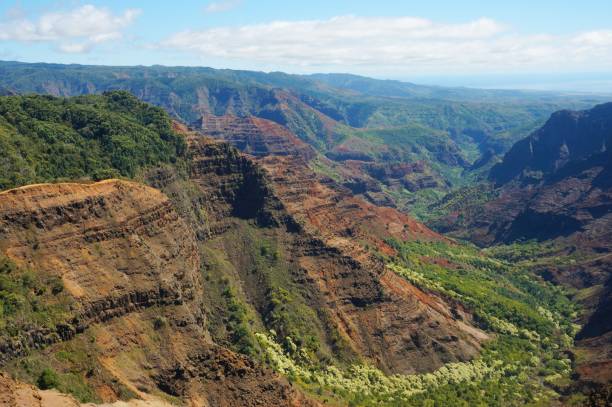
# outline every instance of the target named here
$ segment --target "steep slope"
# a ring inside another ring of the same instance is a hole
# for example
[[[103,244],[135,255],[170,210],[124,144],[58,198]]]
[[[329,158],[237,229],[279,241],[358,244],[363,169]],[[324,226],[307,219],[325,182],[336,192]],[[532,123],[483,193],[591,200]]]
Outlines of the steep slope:
[[[174,155],[131,163],[120,148],[108,152],[120,159],[80,168],[81,183],[35,184],[0,193],[0,351],[2,368],[19,381],[72,394],[78,401],[110,402],[139,399],[148,403],[208,405],[305,405],[328,404],[387,405],[533,403],[555,400],[558,383],[568,380],[572,306],[562,292],[509,263],[447,239],[396,210],[369,203],[332,178],[322,176],[311,168],[326,162],[287,130],[266,120],[231,116],[209,120],[205,125],[219,141],[188,130],[156,109],[152,124],[148,108],[123,91],[70,99],[18,97],[4,103],[14,107],[2,115],[13,135],[5,140],[23,156],[46,151],[36,144],[30,149],[19,140],[40,140],[46,133],[25,127],[29,115],[36,129],[60,129],[66,136],[56,158],[42,154],[33,169],[49,168],[45,182],[67,176],[61,158],[91,139],[104,145],[120,131],[123,145],[133,147],[141,132],[151,132],[141,152],[161,141],[162,147],[173,146]],[[133,171],[127,174],[146,184],[115,180],[91,183],[97,168]],[[86,110],[92,122],[68,120],[69,112]],[[20,383],[0,381],[13,393],[25,388]],[[108,117],[117,118],[119,127],[107,124],[91,129]],[[243,154],[223,140],[229,140],[252,154]]]
[[[491,169],[490,178],[498,186],[497,197],[489,202],[482,208],[468,208],[468,214],[470,210],[478,212],[478,218],[468,216],[466,222],[475,221],[469,228],[476,240],[484,244],[522,239],[547,239],[579,233],[584,238],[594,239],[605,233],[610,221],[610,192],[611,156],[607,147],[612,141],[612,102],[583,112],[563,111],[554,114],[542,128],[516,144],[506,155],[503,161]]]
[[[435,224],[438,230],[452,232],[459,236],[466,237],[481,245],[529,240],[548,241],[551,249],[540,248],[537,259],[527,266],[550,279],[578,289],[577,300],[583,303],[587,311],[580,321],[584,327],[577,337],[582,345],[593,350],[585,349],[584,367],[579,368],[586,380],[610,382],[609,369],[611,357],[609,342],[612,330],[608,317],[610,302],[610,285],[612,273],[612,182],[612,156],[608,147],[612,141],[612,102],[584,111],[561,111],[553,114],[545,126],[519,142],[507,153],[502,162],[492,168],[489,178],[498,185],[493,198],[482,204],[466,206]]]
[[[271,154],[278,155],[288,155],[300,157],[307,160],[315,157],[315,151],[286,128],[272,121],[254,117],[220,116],[207,115],[202,117],[191,126],[204,131],[210,137],[229,142],[244,153],[256,156],[263,156]]]
[[[245,135],[245,146],[258,145],[260,159],[284,158],[282,165],[264,167],[225,144],[190,135],[187,150],[179,150],[172,160],[151,159],[128,169],[169,194],[171,200],[157,190],[134,183],[112,180],[91,184],[36,184],[0,193],[2,254],[12,275],[35,273],[37,283],[54,282],[54,290],[37,299],[25,285],[23,295],[32,313],[30,320],[15,316],[3,332],[2,359],[5,368],[30,383],[41,379],[47,370],[60,375],[54,386],[77,394],[81,400],[112,401],[121,398],[175,397],[214,405],[244,403],[246,391],[274,405],[306,402],[302,396],[252,361],[259,350],[251,332],[274,328],[280,341],[291,336],[310,345],[314,356],[343,363],[355,360],[369,361],[390,372],[414,373],[432,370],[447,362],[467,360],[475,355],[486,335],[471,325],[471,316],[461,305],[423,292],[385,268],[373,254],[394,251],[384,240],[391,237],[403,240],[408,238],[443,239],[405,215],[358,200],[338,186],[323,187],[304,163],[312,150],[278,125],[262,119],[233,119],[224,135]],[[70,101],[32,97],[5,100],[7,128],[19,137],[7,138],[7,144],[20,138],[37,142],[42,132],[29,130],[26,115],[31,115],[38,128],[56,124],[76,147],[92,133],[102,141],[128,129],[124,138],[135,137],[148,111],[127,94],[120,92]],[[138,147],[146,149],[159,140],[172,144],[183,127],[170,124],[162,114],[150,140]],[[118,121],[93,132],[90,123],[66,119],[69,112],[87,110],[94,119],[103,111]],[[303,192],[321,192],[302,208],[289,204],[301,181],[310,179]],[[36,164],[52,169],[48,174],[69,175],[58,171],[60,158],[41,155]],[[219,275],[219,283],[203,283],[202,270]],[[297,173],[286,175],[286,185],[276,172],[288,165]],[[276,145],[289,142],[298,152],[290,156]],[[276,242],[276,247],[260,246],[262,238]],[[252,356],[237,356],[217,343]],[[15,151],[22,157],[39,146]],[[108,168],[125,162],[110,160]],[[36,311],[40,302],[51,308]],[[333,202],[340,202],[340,211],[333,210]],[[54,112],[41,118],[42,109]],[[267,155],[270,150],[284,155]]]
[[[505,156],[503,161],[491,169],[490,178],[499,185],[504,184],[517,177],[524,179],[531,177],[546,177],[559,170],[570,162],[584,160],[601,153],[606,153],[612,141],[612,102],[596,106],[592,109],[583,111],[561,111],[554,113],[543,127],[528,137],[516,143]]]
[[[68,358],[68,365],[80,372],[93,362],[97,365],[94,371],[83,376],[97,397],[113,402],[122,391],[145,400],[159,392],[190,400],[201,405],[247,405],[254,402],[254,398],[274,404],[299,403],[300,396],[279,379],[247,359],[212,344],[202,309],[206,291],[200,275],[200,258],[195,237],[161,192],[138,184],[111,180],[90,185],[66,184],[29,186],[4,192],[0,195],[0,221],[4,254],[19,267],[61,278],[66,294],[74,300],[67,319],[57,323],[55,332],[43,328],[17,331],[17,337],[5,339],[2,356],[7,369],[21,372],[17,365],[11,367],[10,359],[28,355],[30,349],[40,349],[41,355],[53,355],[50,360],[67,348],[77,352],[89,338],[94,342],[80,352],[90,352],[81,363]],[[49,360],[36,368],[41,370]]]
[[[375,204],[407,210],[414,200],[402,198],[406,191],[412,193],[431,188],[443,190],[458,179],[453,168],[467,168],[467,162],[457,147],[448,141],[445,134],[420,126],[375,131],[351,132],[345,135],[343,140],[324,154],[318,153],[285,127],[269,120],[254,117],[218,116],[208,115],[191,124],[193,128],[211,137],[229,142],[243,152],[257,157],[290,155],[306,161],[315,172],[332,175],[334,179],[349,188],[353,194],[358,195]]]
[[[236,190],[226,196],[258,196],[259,200],[250,199],[246,208],[244,198],[227,201],[228,209],[219,213],[223,205],[210,208],[209,219],[218,219],[222,225],[212,225],[213,230],[223,231],[224,236],[235,233],[227,222],[227,214],[255,220],[274,229],[267,231],[275,237],[290,264],[284,265],[297,286],[291,287],[292,295],[306,291],[304,302],[319,313],[330,314],[331,322],[325,317],[320,321],[326,332],[316,334],[324,337],[337,330],[353,355],[362,355],[389,371],[406,373],[430,369],[455,358],[466,359],[478,348],[478,341],[486,337],[455,318],[448,305],[438,298],[428,296],[384,270],[382,263],[374,258],[364,244],[369,241],[373,248],[385,251],[393,250],[384,242],[385,237],[438,239],[442,238],[406,216],[388,209],[382,209],[353,198],[347,193],[341,194],[316,182],[316,176],[292,157],[269,157],[272,161],[259,161],[267,174],[257,174],[258,165],[238,156],[231,160],[218,157],[226,147],[192,135],[189,143],[193,161],[194,181],[205,191],[219,191],[218,179],[211,174],[223,174],[222,186]],[[417,330],[438,344],[436,352],[428,346],[406,346],[411,334]],[[454,341],[441,341],[451,333],[458,338]],[[233,258],[230,251],[230,259],[237,263],[241,259]],[[227,237],[212,235],[221,241]],[[427,328],[435,321],[436,329]],[[381,332],[378,339],[372,332]],[[284,288],[271,286],[269,290]],[[253,288],[243,287],[245,292]]]

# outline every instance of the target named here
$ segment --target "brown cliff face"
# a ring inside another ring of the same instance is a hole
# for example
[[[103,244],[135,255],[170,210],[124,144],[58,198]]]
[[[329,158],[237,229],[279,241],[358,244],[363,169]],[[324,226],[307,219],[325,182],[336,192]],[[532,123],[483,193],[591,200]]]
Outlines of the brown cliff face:
[[[393,249],[385,243],[386,238],[432,240],[445,239],[421,224],[392,208],[378,207],[352,195],[332,183],[326,184],[317,180],[316,174],[298,161],[275,157],[268,157],[259,161],[270,177],[273,190],[287,211],[304,226],[306,232],[322,242],[322,246],[335,250],[339,256],[319,257],[298,255],[300,265],[323,294],[328,308],[333,309],[341,331],[350,339],[358,353],[366,355],[390,372],[405,372],[425,371],[452,360],[466,360],[478,350],[478,343],[487,336],[452,316],[452,307],[439,298],[424,293],[390,271],[384,269],[384,265],[371,254],[370,247],[387,254],[393,254]],[[470,317],[459,309],[468,321]]]
[[[287,127],[271,120],[253,116],[237,116],[229,114],[219,116],[205,114],[191,125],[193,129],[209,137],[227,142],[244,153],[259,158],[270,156],[279,157],[289,156],[307,162],[317,157],[338,172],[345,181],[344,185],[356,196],[360,196],[377,205],[395,207],[397,203],[395,198],[382,191],[381,184],[393,190],[407,189],[413,192],[425,188],[445,188],[445,183],[435,171],[425,162],[399,163],[373,162],[371,157],[367,152],[373,147],[357,138],[351,138],[335,147],[324,156],[318,155],[312,145],[318,145],[316,141],[312,141],[310,146]],[[292,120],[300,120],[292,116],[295,109],[299,110],[304,108],[302,102],[280,92],[278,96],[282,102],[278,107],[281,115],[287,115],[287,120],[279,120],[289,127]],[[334,144],[333,138],[338,124],[311,107],[306,107],[307,113],[321,122],[316,131],[327,134],[327,143]]]
[[[290,261],[286,273],[304,293],[305,301],[309,307],[325,314],[320,323],[324,330],[338,332],[354,355],[368,359],[387,371],[406,373],[428,371],[450,361],[470,359],[478,350],[480,342],[487,336],[470,325],[470,315],[458,306],[445,303],[442,299],[424,293],[390,271],[386,271],[382,262],[372,255],[369,246],[390,254],[394,250],[384,242],[386,238],[435,240],[443,238],[412,219],[390,208],[380,208],[354,197],[345,189],[328,180],[323,182],[301,161],[297,158],[269,155],[252,161],[229,151],[226,145],[213,142],[202,137],[192,135],[189,140],[190,150],[193,157],[192,178],[206,194],[223,189],[234,192],[223,195],[224,205],[216,205],[217,211],[208,215],[224,227],[211,226],[218,233],[217,238],[223,240],[223,234],[232,234],[232,225],[228,224],[227,213],[245,219],[255,219],[280,241]],[[243,289],[256,305],[258,294],[249,288],[249,276],[243,275]],[[229,259],[238,265],[242,264],[237,254]],[[249,210],[239,209],[248,202]],[[266,309],[259,308],[264,320]],[[243,199],[234,199],[242,193]],[[226,207],[220,215],[217,210]]]
[[[302,141],[286,128],[274,122],[264,119],[253,117],[241,117],[228,115],[222,116],[205,115],[193,124],[195,128],[216,139],[226,141],[244,153],[258,157],[272,154],[296,156],[306,159],[314,158],[315,153],[314,149]]]
[[[197,273],[199,259],[192,234],[184,231],[184,224],[172,207],[171,203],[161,192],[138,184],[111,180],[90,185],[78,184],[35,185],[2,192],[0,202],[0,224],[5,254],[20,265],[33,269],[54,273],[61,277],[69,293],[79,301],[84,324],[105,320],[136,309],[156,305],[181,304],[195,298],[194,289],[201,287]],[[124,256],[104,256],[113,251],[122,252]],[[124,283],[127,278],[130,282],[129,287]]]
[[[192,134],[188,136],[190,166],[188,179],[167,168],[152,169],[144,178],[159,190],[132,182],[112,180],[91,184],[44,184],[14,189],[0,194],[0,237],[2,253],[21,267],[61,279],[72,302],[66,319],[53,330],[32,327],[32,333],[0,343],[3,367],[10,372],[20,372],[19,362],[30,355],[51,361],[59,371],[75,371],[105,403],[135,397],[148,402],[185,400],[196,406],[271,405],[314,405],[292,386],[248,357],[228,350],[228,305],[213,294],[226,279],[209,280],[211,268],[222,267],[230,271],[231,286],[254,312],[252,324],[256,330],[275,328],[281,337],[295,334],[292,321],[320,340],[319,356],[343,361],[366,360],[389,372],[411,373],[429,371],[447,362],[468,359],[475,355],[486,335],[472,326],[471,315],[460,306],[419,290],[384,267],[371,248],[392,255],[385,238],[434,240],[443,238],[392,208],[381,208],[352,196],[348,190],[327,179],[319,179],[299,157],[274,155],[249,158],[227,144]],[[273,307],[275,296],[286,288],[295,312],[287,317]],[[57,355],[68,349],[87,355],[87,363],[58,360]],[[274,256],[260,252],[262,241],[276,241]]]
[[[19,265],[43,274],[51,274],[61,278],[68,293],[74,300],[70,318],[61,327],[70,334],[52,336],[55,340],[2,346],[5,366],[11,371],[12,359],[35,349],[50,360],[65,346],[88,353],[96,367],[83,375],[102,401],[116,401],[122,391],[147,401],[154,401],[164,394],[190,401],[194,405],[209,406],[254,405],[258,399],[266,405],[309,405],[307,400],[281,379],[244,356],[236,354],[212,343],[202,308],[207,290],[200,276],[200,255],[195,234],[175,210],[171,201],[160,191],[132,182],[111,180],[92,184],[56,184],[34,185],[0,193],[0,229],[3,253]],[[72,369],[88,369],[83,363],[77,363]]]

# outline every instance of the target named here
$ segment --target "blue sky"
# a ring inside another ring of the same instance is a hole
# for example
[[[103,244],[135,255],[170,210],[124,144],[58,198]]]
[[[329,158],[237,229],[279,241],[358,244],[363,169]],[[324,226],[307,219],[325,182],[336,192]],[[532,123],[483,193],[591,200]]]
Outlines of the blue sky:
[[[612,34],[612,6],[609,1],[585,0],[579,3],[562,1],[389,1],[323,0],[295,1],[256,0],[178,1],[151,1],[3,0],[0,4],[0,59],[8,60],[117,65],[192,65],[300,73],[319,72],[349,72],[377,77],[473,86],[553,88],[596,90],[602,86],[612,86]]]

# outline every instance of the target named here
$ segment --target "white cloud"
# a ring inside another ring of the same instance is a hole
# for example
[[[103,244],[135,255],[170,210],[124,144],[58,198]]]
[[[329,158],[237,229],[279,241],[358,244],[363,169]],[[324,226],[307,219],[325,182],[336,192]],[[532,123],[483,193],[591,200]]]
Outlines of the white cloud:
[[[174,34],[160,44],[164,47],[193,53],[208,59],[212,58],[249,66],[293,67],[303,71],[315,71],[323,69],[340,69],[353,71],[422,72],[472,72],[496,70],[513,70],[518,68],[541,69],[560,66],[584,65],[589,56],[598,57],[593,63],[612,68],[612,31],[603,30],[571,36],[535,35],[524,35],[514,32],[512,28],[492,19],[482,18],[458,24],[439,23],[428,19],[409,17],[378,18],[347,16],[342,16],[324,20],[282,21],[236,27],[219,27],[196,31],[185,31]]]
[[[215,13],[228,11],[233,9],[239,6],[242,2],[242,0],[225,0],[223,1],[218,1],[209,3],[204,9],[206,13]]]
[[[39,42],[51,42],[57,44],[59,50],[64,52],[77,53],[86,52],[97,44],[122,38],[124,29],[130,25],[142,11],[135,9],[127,9],[122,14],[116,15],[106,8],[102,8],[91,5],[84,5],[73,10],[62,12],[52,12],[41,15],[35,21],[22,15],[17,15],[5,21],[0,21],[0,41]]]
[[[66,53],[76,54],[89,52],[93,46],[89,43],[61,43],[63,44],[59,44],[58,48],[61,52]]]
[[[612,30],[600,30],[596,31],[592,31],[584,33],[579,35],[574,38],[574,42],[578,45],[600,47],[598,46],[608,47],[612,46]]]

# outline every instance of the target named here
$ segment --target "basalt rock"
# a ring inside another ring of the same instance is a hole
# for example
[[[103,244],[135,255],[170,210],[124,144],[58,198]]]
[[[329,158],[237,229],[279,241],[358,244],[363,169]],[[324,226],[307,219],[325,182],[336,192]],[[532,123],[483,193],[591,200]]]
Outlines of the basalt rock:
[[[99,365],[89,379],[103,388],[119,383],[141,399],[151,402],[154,389],[188,400],[195,405],[255,405],[255,400],[264,400],[269,405],[314,405],[272,372],[213,343],[207,329],[203,309],[207,291],[200,274],[200,256],[196,235],[174,208],[172,203],[161,191],[133,182],[110,180],[92,184],[49,184],[28,186],[0,193],[0,226],[3,253],[21,267],[61,278],[65,289],[74,301],[73,318],[55,328],[31,332],[20,342],[0,345],[0,352],[5,363],[36,350],[52,353],[65,341],[77,341],[79,336],[91,331],[95,332],[95,357]],[[204,366],[222,366],[229,372],[238,372],[232,380],[219,381],[201,372]],[[9,383],[8,405],[19,399],[20,390]],[[109,402],[117,400],[117,394],[101,390],[99,397]],[[47,405],[45,396],[35,392],[32,397]],[[102,382],[104,377],[112,378],[108,385]],[[251,401],[246,402],[246,394],[251,394]]]
[[[467,205],[435,223],[436,229],[466,238],[482,246],[528,240],[551,241],[558,249],[558,256],[580,253],[582,260],[564,264],[554,261],[536,270],[546,278],[579,289],[591,288],[581,301],[588,311],[580,322],[584,327],[577,337],[579,345],[591,349],[593,366],[609,366],[611,358],[609,342],[612,335],[609,323],[612,243],[612,154],[610,148],[612,141],[612,103],[606,103],[584,111],[560,111],[553,114],[544,126],[513,146],[501,162],[490,170],[490,180],[497,185],[496,197],[483,204]],[[602,368],[590,368],[588,357],[582,369],[581,377],[598,381]]]
[[[270,155],[248,159],[222,144],[198,135],[191,135],[188,140],[193,161],[192,179],[204,193],[209,194],[219,191],[219,184],[227,191],[254,190],[258,194],[245,194],[242,201],[234,199],[235,193],[216,195],[221,204],[212,208],[209,218],[214,220],[212,228],[217,236],[230,232],[233,226],[227,215],[247,215],[279,236],[291,262],[287,275],[305,290],[308,305],[317,311],[327,310],[332,322],[323,319],[320,325],[339,332],[356,356],[367,358],[386,371],[407,373],[428,371],[452,360],[467,360],[475,354],[486,335],[469,324],[471,316],[463,311],[465,320],[459,320],[451,311],[452,307],[440,298],[424,293],[390,271],[373,254],[369,246],[390,254],[394,250],[385,242],[387,238],[433,240],[445,239],[407,216],[391,208],[378,207],[352,195],[349,190],[329,180],[321,179],[309,169],[305,160],[284,155]],[[415,344],[411,337],[417,330],[425,340]],[[250,203],[250,211],[235,211],[246,202]],[[262,301],[255,292],[252,299],[256,307]],[[245,291],[251,291],[249,282],[244,281]],[[457,339],[449,342],[443,339],[451,336]],[[234,260],[240,263],[236,254]]]

